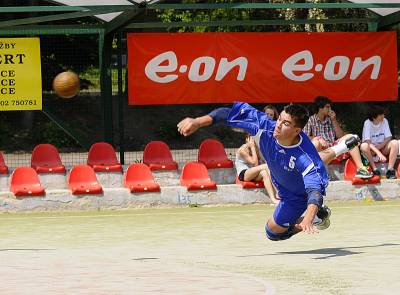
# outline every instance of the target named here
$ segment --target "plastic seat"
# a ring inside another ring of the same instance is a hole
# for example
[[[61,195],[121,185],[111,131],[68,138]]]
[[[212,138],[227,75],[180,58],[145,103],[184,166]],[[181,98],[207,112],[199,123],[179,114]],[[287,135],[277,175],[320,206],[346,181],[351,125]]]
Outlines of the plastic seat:
[[[161,141],[150,141],[146,146],[144,150],[143,159],[143,163],[149,166],[151,170],[178,170],[178,164],[174,161],[169,147],[165,142]]]
[[[97,179],[96,175],[92,167],[88,165],[77,165],[72,168],[70,173],[68,176],[68,184],[70,189],[74,195],[87,194],[100,194],[103,192],[102,187],[99,183]]]
[[[124,176],[124,183],[125,187],[129,188],[132,193],[137,192],[160,192],[160,186],[155,181],[150,169],[147,165],[140,163],[136,163],[129,166]]]
[[[237,176],[236,180],[236,184],[240,185],[245,189],[263,188],[264,188],[264,184],[263,181],[255,181],[257,182],[251,181],[241,181]]]
[[[203,163],[197,162],[189,162],[184,165],[180,178],[181,185],[187,187],[188,190],[203,190],[216,189],[216,182],[212,181],[209,175],[206,167]]]
[[[199,148],[198,155],[198,161],[204,163],[206,167],[210,169],[217,168],[233,168],[233,161],[229,160],[227,156],[223,145],[220,141],[213,139],[205,139],[201,144]]]
[[[108,143],[104,142],[100,142],[92,145],[89,151],[88,155],[87,164],[91,166],[96,172],[122,172],[122,165],[118,161],[115,152],[114,148]]]
[[[33,168],[26,166],[22,167],[17,167],[13,172],[10,179],[10,191],[14,193],[15,196],[41,196],[45,195],[45,190],[40,183],[40,181],[36,171]]]
[[[59,153],[56,147],[50,144],[38,144],[33,150],[31,160],[31,167],[36,170],[37,173],[66,173],[65,167],[62,163]]]
[[[353,186],[354,185],[360,185],[369,184],[380,183],[380,177],[376,175],[375,175],[371,178],[367,179],[363,179],[355,177],[356,172],[357,168],[352,158],[350,158],[346,161],[344,169],[344,179],[352,181]]]
[[[340,165],[342,162],[343,161],[337,158],[333,159],[330,163],[329,161],[329,165]]]
[[[2,152],[0,152],[0,174],[8,174],[9,172],[8,166],[5,163],[4,158]]]

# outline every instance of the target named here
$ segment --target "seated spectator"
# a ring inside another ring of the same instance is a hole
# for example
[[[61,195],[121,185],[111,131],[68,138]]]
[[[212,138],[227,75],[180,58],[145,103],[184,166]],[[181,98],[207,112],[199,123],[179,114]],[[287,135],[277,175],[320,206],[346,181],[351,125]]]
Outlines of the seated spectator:
[[[385,117],[385,113],[383,108],[379,106],[373,106],[369,113],[368,119],[364,122],[362,136],[362,143],[360,147],[367,157],[373,170],[373,173],[380,176],[380,171],[376,168],[375,162],[388,162],[388,169],[386,175],[387,179],[396,179],[396,174],[394,169],[394,165],[396,161],[399,150],[399,142],[392,138],[392,134],[389,127],[388,121]]]
[[[276,191],[272,183],[267,165],[261,161],[261,159],[253,137],[246,135],[246,143],[241,146],[237,151],[236,156],[235,165],[238,177],[240,181],[263,181],[267,193],[270,198],[272,203],[275,204],[279,203],[279,199],[276,196]]]
[[[277,111],[276,107],[270,104],[268,105],[266,105],[263,110],[265,114],[266,114],[270,117],[269,118],[275,121],[278,119],[279,115],[278,111]]]
[[[265,164],[265,170],[268,174],[268,179],[267,177],[263,178],[263,182],[268,194],[269,195],[273,195],[273,199],[278,199],[280,198],[276,196],[277,192],[277,191],[273,183],[271,178],[269,169],[267,164]],[[270,104],[265,106],[263,110],[265,114],[266,114],[270,117],[269,118],[275,121],[277,120],[279,116],[279,112],[277,111],[276,107]]]
[[[314,99],[314,104],[316,108],[316,113],[310,117],[308,122],[304,128],[304,132],[310,137],[317,150],[320,152],[352,136],[351,134],[345,134],[337,120],[335,112],[331,108],[332,101],[328,98],[323,96],[319,96]],[[355,146],[349,153],[357,167],[357,171],[355,177],[365,179],[373,177],[373,173],[368,170],[368,168],[363,165],[359,148]]]

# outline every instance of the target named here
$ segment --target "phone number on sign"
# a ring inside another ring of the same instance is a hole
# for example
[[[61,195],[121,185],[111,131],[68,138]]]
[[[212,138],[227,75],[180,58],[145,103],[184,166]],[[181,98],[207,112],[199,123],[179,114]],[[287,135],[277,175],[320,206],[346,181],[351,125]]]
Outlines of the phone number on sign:
[[[37,105],[37,101],[35,100],[12,100],[8,101],[0,101],[0,106],[18,106],[33,105]]]

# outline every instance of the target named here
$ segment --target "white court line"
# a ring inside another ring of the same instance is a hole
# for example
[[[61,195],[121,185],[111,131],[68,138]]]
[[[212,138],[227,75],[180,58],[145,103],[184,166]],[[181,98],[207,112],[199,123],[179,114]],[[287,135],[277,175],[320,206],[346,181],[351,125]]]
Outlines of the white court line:
[[[4,220],[23,220],[27,218],[38,219],[57,219],[80,218],[90,218],[111,217],[115,217],[132,216],[136,215],[139,216],[162,215],[173,215],[196,214],[210,214],[233,213],[241,213],[264,212],[267,210],[256,209],[252,210],[238,210],[212,211],[194,212],[196,211],[188,212],[189,211],[181,212],[156,212],[156,211],[149,213],[137,213],[113,214],[74,215],[54,216],[29,216],[29,212],[25,216],[17,217],[5,217]],[[333,207],[331,208],[350,209],[356,208],[359,209],[363,208],[396,207],[400,207],[400,204],[381,204],[383,205],[361,206],[347,206]],[[45,211],[42,213],[49,214],[54,214],[54,212]],[[3,218],[0,211],[0,220]],[[22,212],[17,212],[15,214],[19,214]],[[178,209],[185,209],[183,208],[175,208]],[[9,214],[13,214],[14,213],[6,213]]]

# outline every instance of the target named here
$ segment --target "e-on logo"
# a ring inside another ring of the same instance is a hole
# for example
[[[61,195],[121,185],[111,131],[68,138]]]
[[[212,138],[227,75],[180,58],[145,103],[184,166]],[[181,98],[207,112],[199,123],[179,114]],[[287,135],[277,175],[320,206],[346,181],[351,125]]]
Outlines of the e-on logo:
[[[325,65],[321,64],[316,64],[314,68],[313,54],[309,50],[305,50],[294,54],[285,61],[282,66],[282,73],[289,79],[295,81],[306,81],[314,77],[314,73],[310,73],[309,71],[320,72],[323,70],[323,76],[326,80],[335,81],[344,79],[347,74],[350,67],[351,61],[347,56],[333,56],[327,61]],[[350,80],[356,80],[362,72],[372,65],[373,66],[370,78],[371,80],[375,80],[378,78],[381,64],[381,56],[375,55],[364,61],[359,57],[355,57],[352,63],[350,74]],[[307,72],[305,73],[296,73],[294,72]],[[338,68],[336,73],[335,70],[336,66]]]
[[[187,65],[180,65],[178,69],[178,62],[176,54],[172,51],[168,51],[158,55],[151,59],[145,66],[145,75],[152,81],[160,83],[168,83],[177,80],[180,76],[177,74],[171,74],[177,70],[177,68],[179,73],[185,73],[189,70],[188,75],[188,79],[193,82],[201,82],[209,80],[213,76],[215,69],[216,61],[213,57],[207,56],[202,56],[195,59],[191,64],[189,69]],[[215,78],[216,81],[220,81],[232,70],[236,67],[239,67],[237,78],[238,81],[243,81],[245,77],[248,63],[247,58],[243,57],[239,57],[231,61],[226,58],[221,58],[217,66]],[[171,73],[166,75],[166,73]]]

